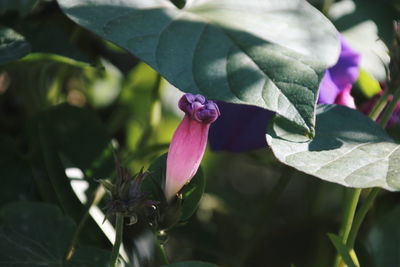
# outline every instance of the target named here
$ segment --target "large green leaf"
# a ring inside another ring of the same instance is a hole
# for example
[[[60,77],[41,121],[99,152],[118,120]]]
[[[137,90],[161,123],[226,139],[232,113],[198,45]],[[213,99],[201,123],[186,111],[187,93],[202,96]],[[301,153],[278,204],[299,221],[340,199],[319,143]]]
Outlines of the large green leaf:
[[[318,86],[325,68],[336,63],[339,51],[339,46],[336,30],[326,18],[304,0],[271,0],[267,1],[251,0],[246,1],[234,0],[192,0],[182,9],[178,9],[167,0],[57,0],[62,9],[69,17],[82,26],[128,50],[151,66],[182,91],[202,94],[209,98],[231,102],[251,104],[270,109],[293,121],[309,131],[313,130]]]
[[[23,37],[11,29],[2,27],[0,27],[0,65],[20,58],[24,56],[30,52],[30,47],[29,43],[25,41]]]
[[[317,108],[317,120],[316,135],[314,139],[310,141],[299,131],[295,134],[296,129],[282,117],[277,117],[270,126],[267,135],[267,141],[277,158],[284,163],[306,173],[313,175],[324,180],[341,184],[345,186],[358,188],[375,187],[381,187],[393,191],[400,191],[400,146],[391,139],[382,128],[366,116],[354,110],[342,106],[322,105]]]
[[[47,266],[55,267],[70,266],[97,266],[108,266],[109,253],[103,250],[92,248],[78,248],[69,262],[64,260],[70,245],[71,239],[76,227],[71,219],[64,216],[56,206],[42,203],[22,202],[17,202],[4,206],[0,211],[0,266],[6,266],[23,267],[28,266],[32,267]]]

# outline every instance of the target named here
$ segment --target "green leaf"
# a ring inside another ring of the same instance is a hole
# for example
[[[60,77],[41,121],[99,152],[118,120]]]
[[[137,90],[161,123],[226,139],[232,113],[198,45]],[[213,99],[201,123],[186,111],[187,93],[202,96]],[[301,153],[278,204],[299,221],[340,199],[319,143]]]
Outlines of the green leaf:
[[[377,267],[396,266],[400,266],[400,256],[399,258],[400,244],[399,242],[400,238],[400,232],[399,225],[398,221],[400,217],[400,207],[396,207],[391,210],[389,210],[375,220],[371,228],[368,233],[366,241],[366,247],[375,265],[372,265]]]
[[[93,63],[86,54],[77,47],[76,42],[78,39],[80,43],[83,38],[79,38],[79,29],[76,27],[73,33],[68,34],[64,28],[49,20],[45,20],[36,20],[35,23],[27,23],[22,25],[25,38],[28,40],[32,48],[32,52],[36,53],[57,55],[65,57],[72,61],[74,60],[82,64],[87,63]]]
[[[195,212],[198,206],[200,200],[204,192],[205,186],[205,179],[202,171],[200,167],[196,174],[192,179],[189,184],[185,185],[182,190],[183,201],[182,204],[182,213],[179,221],[185,221],[189,219],[191,215]],[[148,170],[150,173],[148,177],[144,181],[142,187],[143,191],[151,193],[155,200],[162,202],[163,197],[164,199],[163,190],[165,182],[166,165],[167,153],[166,153],[156,159],[151,165]]]
[[[198,261],[186,261],[184,262],[179,262],[166,265],[161,266],[163,267],[217,267],[217,265],[210,263]]]
[[[0,65],[7,63],[11,61],[16,60],[26,55],[30,52],[30,47],[29,43],[25,41],[23,37],[11,29],[2,27],[0,27]]]
[[[64,154],[65,161],[72,162],[74,167],[77,167],[86,173],[92,172],[97,173],[102,170],[106,170],[111,173],[111,168],[106,168],[104,153],[101,149],[103,144],[98,142],[99,138],[101,141],[102,133],[95,126],[94,130],[92,125],[96,125],[96,118],[91,116],[90,112],[87,113],[81,109],[68,106],[69,105],[59,105],[42,113],[36,118],[31,121],[30,130],[31,165],[35,181],[42,197],[47,201],[58,204],[63,210],[67,214],[73,218],[77,224],[82,219],[85,209],[72,189],[70,181],[65,172],[67,166],[62,161],[60,156]],[[80,239],[83,243],[92,245],[101,242],[108,243],[100,228],[90,216],[82,231]],[[94,188],[98,183],[91,179],[88,179],[89,187],[86,191],[88,198],[90,198]],[[91,136],[82,136],[93,131]],[[87,151],[80,151],[83,149],[91,149]],[[97,150],[93,149],[97,144]],[[89,118],[86,117],[89,113]],[[92,177],[88,175],[86,177]]]
[[[43,119],[47,128],[49,138],[50,138],[55,150],[65,159],[80,169],[85,173],[86,177],[98,179],[109,178],[114,169],[114,162],[112,154],[112,148],[110,144],[110,139],[107,135],[106,129],[95,113],[87,109],[71,106],[67,104],[63,104],[50,109],[42,115]]]
[[[161,74],[171,83],[184,92],[200,93],[209,98],[236,103],[251,104],[275,111],[312,132],[314,127],[314,117],[318,86],[325,69],[336,62],[339,52],[338,36],[336,30],[325,17],[304,0],[279,0],[269,1],[249,0],[244,2],[235,0],[213,0],[191,1],[182,9],[177,9],[171,2],[159,0],[98,0],[94,1],[80,0],[57,0],[63,10],[75,22],[129,51],[141,59]]]
[[[0,197],[0,206],[8,202],[19,200],[35,199],[37,197],[34,182],[29,164],[19,153],[16,145],[13,139],[7,136],[0,135],[0,174],[2,187],[6,189],[1,192]]]
[[[353,261],[353,260],[350,254],[350,249],[344,244],[342,242],[338,236],[334,234],[330,233],[329,232],[328,236],[335,247],[337,251],[341,257],[348,267],[359,267],[359,264],[356,265]]]
[[[76,266],[108,266],[109,253],[100,249],[90,248],[78,248],[73,257],[69,262],[65,262],[64,260],[70,245],[71,238],[76,228],[74,222],[69,218],[64,216],[60,210],[55,206],[50,204],[27,202],[14,202],[3,207],[0,211],[0,237],[2,241],[0,243],[0,266],[30,267],[49,266]]]
[[[372,187],[381,187],[388,190],[395,191],[400,190],[400,146],[391,139],[382,128],[369,118],[355,110],[342,106],[322,105],[317,108],[317,122],[316,135],[313,140],[308,140],[299,130],[297,135],[293,133],[293,129],[287,130],[288,121],[281,117],[276,117],[268,129],[267,140],[275,155],[280,161],[301,171],[310,174],[327,181],[334,182],[349,187],[363,188]]]
[[[2,0],[0,6],[0,15],[4,15],[8,12],[13,11],[17,12],[19,15],[24,16],[30,13],[37,4],[38,4],[39,0]]]
[[[73,256],[70,261],[67,261],[64,266],[67,267],[109,267],[109,260],[111,255],[108,251],[101,249],[90,247],[80,247],[80,248],[76,250]]]

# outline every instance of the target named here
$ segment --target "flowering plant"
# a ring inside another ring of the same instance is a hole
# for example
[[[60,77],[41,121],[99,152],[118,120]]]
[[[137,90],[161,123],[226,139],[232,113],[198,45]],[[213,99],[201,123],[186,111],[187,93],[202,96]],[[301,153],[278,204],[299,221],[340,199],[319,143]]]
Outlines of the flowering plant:
[[[397,223],[400,213],[396,192],[400,191],[400,107],[400,28],[399,24],[400,10],[396,1],[218,0],[36,0],[24,1],[2,0],[0,6],[0,205],[0,266],[111,266],[157,267],[274,266],[363,266],[384,267],[399,266],[400,234]]]

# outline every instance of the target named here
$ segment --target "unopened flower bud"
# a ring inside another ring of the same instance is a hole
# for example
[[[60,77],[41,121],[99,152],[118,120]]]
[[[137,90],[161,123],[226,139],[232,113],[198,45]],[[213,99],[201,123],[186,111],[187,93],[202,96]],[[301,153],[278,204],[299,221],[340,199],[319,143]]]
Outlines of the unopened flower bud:
[[[165,195],[167,200],[171,200],[192,177],[196,174],[206,147],[210,124],[216,120],[220,114],[218,107],[214,101],[206,100],[204,96],[187,93],[180,100],[178,105],[181,110],[185,112],[184,118],[174,133],[169,149],[167,160]]]

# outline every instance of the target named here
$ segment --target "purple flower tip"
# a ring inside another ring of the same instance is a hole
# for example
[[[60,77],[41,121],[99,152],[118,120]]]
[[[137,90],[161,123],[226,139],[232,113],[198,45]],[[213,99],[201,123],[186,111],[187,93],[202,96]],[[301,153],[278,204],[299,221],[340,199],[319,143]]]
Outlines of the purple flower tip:
[[[190,119],[194,119],[199,122],[209,124],[213,122],[217,119],[220,114],[219,108],[215,102],[210,100],[206,100],[204,96],[200,95],[194,95],[189,93],[185,93],[179,101],[178,105],[180,109],[186,113],[190,118]]]

